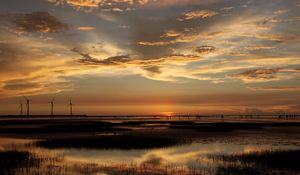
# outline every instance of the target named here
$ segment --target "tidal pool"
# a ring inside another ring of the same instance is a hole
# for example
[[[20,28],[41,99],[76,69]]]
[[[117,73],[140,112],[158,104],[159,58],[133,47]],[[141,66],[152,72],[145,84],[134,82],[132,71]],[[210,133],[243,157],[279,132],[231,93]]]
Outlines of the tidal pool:
[[[111,149],[107,148],[103,149],[75,148],[60,148],[42,147],[34,144],[42,140],[8,138],[4,137],[0,137],[0,153],[2,161],[12,165],[1,167],[1,174],[105,174],[295,174],[300,173],[300,168],[295,167],[283,164],[277,170],[272,164],[276,164],[276,158],[279,161],[286,161],[285,158],[290,160],[297,161],[299,154],[299,140],[287,137],[283,138],[279,135],[275,134],[269,135],[256,135],[260,133],[252,133],[255,135],[246,135],[243,132],[244,137],[240,136],[212,137],[195,139],[187,143],[159,148],[139,149],[129,149],[125,150],[116,148]],[[258,161],[262,159],[266,162]],[[270,163],[269,159],[273,159]]]

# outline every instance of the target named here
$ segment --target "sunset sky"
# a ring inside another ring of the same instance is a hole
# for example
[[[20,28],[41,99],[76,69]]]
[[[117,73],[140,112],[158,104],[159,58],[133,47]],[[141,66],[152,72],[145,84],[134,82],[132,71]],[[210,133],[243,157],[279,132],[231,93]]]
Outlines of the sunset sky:
[[[0,114],[18,114],[19,100],[24,101],[23,96],[27,96],[31,101],[31,114],[49,114],[49,100],[55,97],[55,114],[68,114],[68,100],[72,97],[75,114],[164,114],[171,112],[182,114],[259,113],[300,112],[300,0],[0,0]]]

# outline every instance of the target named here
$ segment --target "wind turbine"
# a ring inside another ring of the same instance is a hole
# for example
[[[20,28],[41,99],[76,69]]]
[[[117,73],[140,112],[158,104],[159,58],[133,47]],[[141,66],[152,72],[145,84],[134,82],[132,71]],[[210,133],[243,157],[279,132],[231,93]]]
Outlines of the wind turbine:
[[[26,100],[27,113],[27,117],[29,117],[30,111],[30,102],[28,98],[24,96],[25,102]]]
[[[73,116],[73,105],[71,97],[69,101],[70,111],[70,116]]]
[[[51,111],[51,116],[55,115],[54,114],[53,110],[54,106],[54,99],[56,98],[51,98],[53,99],[49,102],[51,107],[50,113]]]
[[[23,111],[23,104],[21,100],[19,102],[19,106],[21,119],[22,121]]]

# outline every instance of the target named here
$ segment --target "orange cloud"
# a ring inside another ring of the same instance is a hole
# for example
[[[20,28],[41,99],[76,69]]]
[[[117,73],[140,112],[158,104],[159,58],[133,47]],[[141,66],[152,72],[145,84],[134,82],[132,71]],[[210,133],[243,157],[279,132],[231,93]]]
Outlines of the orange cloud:
[[[181,6],[189,5],[204,4],[209,4],[217,2],[217,0],[148,0],[148,4],[152,6],[159,7],[164,7]]]
[[[174,30],[167,30],[163,36],[160,37],[162,38],[167,37],[165,38],[172,37],[177,37],[183,34],[180,34],[182,33],[177,32]]]
[[[252,87],[249,89],[253,90],[268,91],[300,91],[300,87],[258,87],[252,88]]]
[[[211,46],[203,45],[205,46],[200,46],[195,49],[194,52],[198,54],[208,54],[216,51],[216,48],[212,46]]]
[[[231,77],[232,77],[244,80],[245,81],[252,81],[250,80],[257,81],[265,81],[272,80],[277,78],[274,74],[279,72],[281,70],[278,68],[274,69],[258,69],[246,71],[238,74],[231,75]]]
[[[80,8],[81,7],[86,7],[93,8],[98,7],[102,0],[48,0],[49,2],[54,3],[58,5],[62,4],[66,4],[64,3],[71,5],[71,6]]]
[[[90,7],[98,7],[101,2],[101,0],[67,0],[66,2],[71,5],[73,6]]]
[[[77,10],[87,9],[91,10],[99,8],[102,8],[106,10],[113,11],[117,10],[118,11],[132,10],[131,7],[135,7],[146,6],[155,7],[159,8],[162,7],[179,6],[197,4],[207,4],[216,2],[218,0],[158,0],[135,0],[137,1],[131,0],[80,0],[48,0],[48,2],[53,3],[57,5],[60,5],[67,4],[73,7]]]
[[[178,20],[189,20],[196,19],[207,18],[217,15],[218,13],[214,11],[208,10],[197,10],[195,11],[191,11],[184,14],[183,19],[179,18]]]
[[[170,40],[164,41],[160,41],[152,42],[142,41],[138,42],[139,45],[152,46],[161,46],[174,44],[179,43],[187,43],[192,42],[198,39],[200,33],[195,32],[191,32],[187,31],[184,33],[180,33],[168,31],[160,38],[168,37],[166,38],[173,38]]]
[[[81,27],[77,27],[77,30],[85,31],[89,31],[97,29],[95,27],[87,26],[79,26]]]
[[[276,48],[274,46],[260,45],[254,45],[252,46],[247,46],[243,48],[250,51],[264,50],[267,49],[271,49]]]
[[[299,77],[299,70],[297,69],[287,69],[279,68],[276,68],[272,69],[258,69],[250,70],[237,74],[230,75],[229,77],[239,79],[245,82],[264,82],[276,80],[282,80],[291,79],[297,77]]]

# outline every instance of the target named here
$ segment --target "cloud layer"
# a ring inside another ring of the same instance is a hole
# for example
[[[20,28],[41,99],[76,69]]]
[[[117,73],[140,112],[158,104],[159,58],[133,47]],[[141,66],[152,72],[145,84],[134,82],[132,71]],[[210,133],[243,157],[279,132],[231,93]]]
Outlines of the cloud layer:
[[[88,77],[109,78],[113,79],[121,77],[143,77],[150,87],[153,82],[183,84],[185,88],[196,87],[189,95],[190,100],[175,98],[174,102],[199,103],[191,98],[200,91],[215,94],[221,93],[226,95],[231,93],[242,96],[249,93],[282,93],[291,94],[298,91],[299,83],[300,48],[299,44],[300,38],[299,7],[295,0],[280,1],[268,0],[264,1],[230,0],[225,2],[216,0],[163,0],[159,1],[153,0],[47,0],[36,3],[15,0],[0,2],[0,74],[0,91],[3,97],[13,97],[25,95],[36,95],[56,93],[63,93],[69,91],[76,93],[76,89],[81,83],[74,83],[77,78],[82,79],[83,84],[90,83]],[[169,88],[175,97],[187,93],[175,89]],[[281,104],[296,103],[289,99],[280,99]],[[162,92],[156,91],[156,95],[161,96]],[[146,94],[142,90],[138,94]]]
[[[34,13],[19,15],[21,17],[17,17],[14,22],[15,24],[16,32],[20,34],[34,32],[50,33],[59,32],[63,31],[67,29],[67,25],[59,20],[55,17],[51,15],[47,12],[32,12]]]

